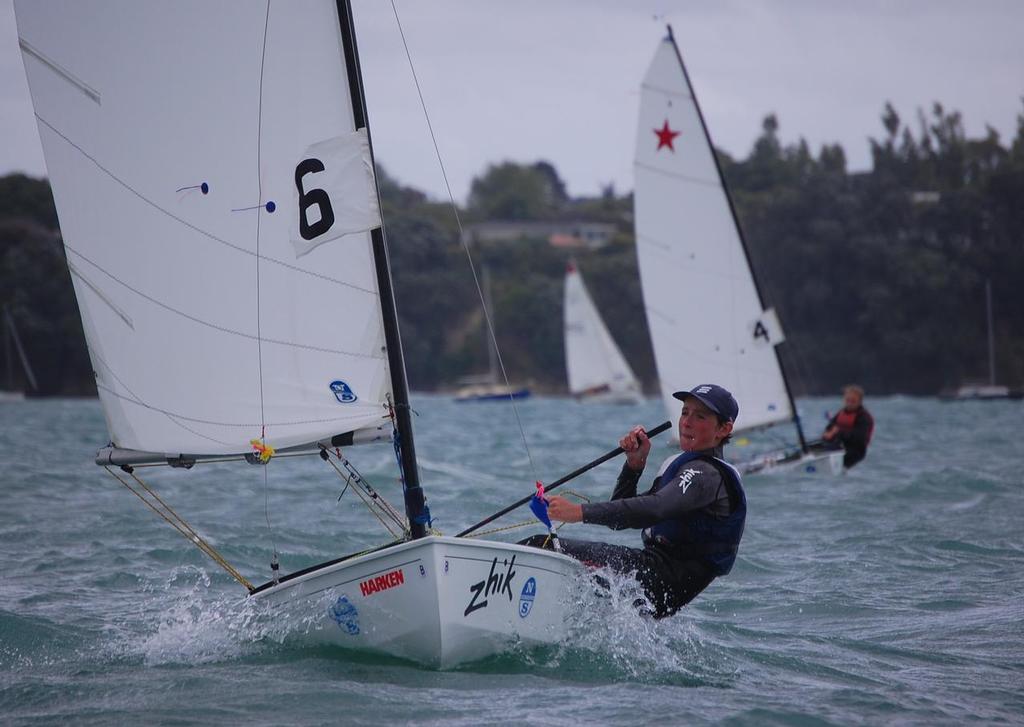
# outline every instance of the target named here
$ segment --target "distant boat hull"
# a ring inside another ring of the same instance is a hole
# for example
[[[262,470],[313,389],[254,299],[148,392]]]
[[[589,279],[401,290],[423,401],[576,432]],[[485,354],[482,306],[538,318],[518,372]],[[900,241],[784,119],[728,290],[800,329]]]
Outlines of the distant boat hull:
[[[1002,385],[963,385],[954,391],[941,394],[939,398],[946,401],[989,400],[1004,400],[1008,399],[1017,400],[1024,398],[1024,391],[1011,389]]]
[[[504,652],[515,646],[528,647],[556,643],[566,635],[573,581],[583,568],[578,561],[557,553],[514,544],[437,536],[430,536],[341,561],[322,564],[261,587],[251,596],[309,625],[308,638],[349,648],[387,654],[443,669]]]
[[[528,388],[512,388],[499,385],[493,386],[474,386],[463,389],[456,393],[454,401],[461,402],[484,401],[506,401],[510,399],[524,399],[529,397],[531,392]]]
[[[741,474],[774,474],[790,471],[836,475],[843,473],[844,450],[840,449],[804,452],[791,449],[783,451],[775,451],[735,465]]]
[[[607,385],[604,385],[573,394],[574,398],[583,403],[632,405],[642,403],[644,398],[641,392],[636,389],[615,389]]]

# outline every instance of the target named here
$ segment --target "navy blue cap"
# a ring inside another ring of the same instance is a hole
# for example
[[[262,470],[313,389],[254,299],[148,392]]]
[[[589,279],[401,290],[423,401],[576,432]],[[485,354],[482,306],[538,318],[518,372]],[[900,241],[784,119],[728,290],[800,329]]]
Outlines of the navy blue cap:
[[[716,414],[730,421],[735,421],[738,416],[739,409],[738,404],[732,394],[721,386],[713,384],[705,384],[694,387],[691,391],[678,391],[673,393],[673,397],[683,401],[692,396],[700,401]]]

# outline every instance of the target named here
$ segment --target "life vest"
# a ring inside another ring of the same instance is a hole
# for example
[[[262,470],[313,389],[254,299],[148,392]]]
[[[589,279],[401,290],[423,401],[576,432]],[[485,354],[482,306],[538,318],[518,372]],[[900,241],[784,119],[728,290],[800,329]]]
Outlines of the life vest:
[[[852,432],[855,428],[858,417],[862,415],[867,418],[868,424],[868,428],[864,443],[866,445],[870,442],[873,431],[874,422],[871,416],[862,408],[852,411],[848,411],[844,408],[837,413],[835,417],[835,424],[841,433],[847,434]]]
[[[721,475],[728,494],[730,505],[730,515],[719,518],[704,510],[691,511],[676,519],[665,521],[646,529],[643,534],[645,544],[651,545],[656,544],[666,548],[676,557],[700,559],[709,565],[716,576],[728,574],[735,560],[744,528],[746,513],[746,500],[739,475],[734,468],[720,459],[697,452],[686,452],[676,457],[655,482],[652,494],[671,483],[686,464],[698,459],[710,462]]]

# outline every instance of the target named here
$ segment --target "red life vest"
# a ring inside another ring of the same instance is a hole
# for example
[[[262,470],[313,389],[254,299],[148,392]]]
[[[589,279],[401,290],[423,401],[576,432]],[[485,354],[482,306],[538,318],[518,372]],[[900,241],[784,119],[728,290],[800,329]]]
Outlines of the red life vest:
[[[868,427],[865,445],[870,442],[873,431],[874,422],[870,415],[861,408],[853,411],[849,411],[844,408],[836,415],[835,422],[841,433],[849,433],[853,431],[859,415],[863,414],[868,419]]]

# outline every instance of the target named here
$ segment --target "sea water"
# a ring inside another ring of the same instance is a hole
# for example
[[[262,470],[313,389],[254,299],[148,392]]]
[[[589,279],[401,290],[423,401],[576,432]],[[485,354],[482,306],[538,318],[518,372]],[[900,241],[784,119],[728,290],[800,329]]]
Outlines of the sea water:
[[[522,650],[440,672],[399,660],[310,643],[310,619],[268,620],[245,603],[243,588],[91,460],[106,440],[103,416],[96,400],[32,400],[0,406],[0,724],[509,724],[939,724],[1024,722],[1024,528],[1022,401],[943,402],[921,398],[868,398],[878,426],[866,460],[842,477],[800,471],[747,477],[749,513],[737,564],[677,616],[659,621],[636,617],[627,596],[580,587],[569,608],[573,628],[564,643],[542,649]],[[435,528],[451,535],[533,491],[534,480],[552,481],[615,447],[619,436],[635,423],[652,427],[667,418],[659,400],[628,407],[586,405],[558,398],[533,398],[516,404],[461,404],[433,395],[414,397],[416,446]],[[137,471],[250,581],[264,582],[275,550],[286,573],[390,538],[353,495],[324,462],[276,459],[267,467],[199,465],[189,471]],[[370,445],[344,453],[383,496],[402,508],[390,446]],[[579,496],[601,500],[609,495],[621,460],[612,460],[564,486]],[[838,398],[799,401],[807,435],[819,434]],[[637,545],[639,533],[571,524],[561,534]],[[513,540],[542,531],[535,523],[490,536]],[[739,460],[757,444],[738,439],[727,452]],[[656,441],[651,462],[672,452],[665,434]],[[525,508],[493,524],[531,523]]]

